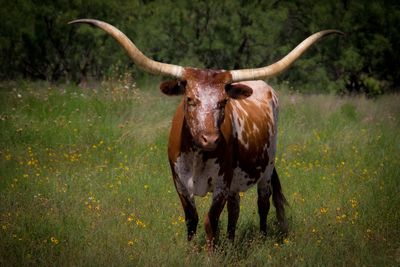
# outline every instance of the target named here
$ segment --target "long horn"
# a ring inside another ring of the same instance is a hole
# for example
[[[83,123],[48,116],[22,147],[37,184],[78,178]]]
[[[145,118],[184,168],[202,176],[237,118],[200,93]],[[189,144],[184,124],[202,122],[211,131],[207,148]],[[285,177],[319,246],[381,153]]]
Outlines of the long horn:
[[[70,22],[67,24],[81,23],[85,23],[90,24],[96,26],[100,28],[109,34],[125,49],[130,57],[138,67],[153,74],[158,75],[165,75],[172,76],[177,78],[181,78],[183,74],[183,67],[176,65],[168,64],[155,61],[145,56],[134,44],[126,35],[116,28],[108,23],[97,20],[91,19],[78,19]]]
[[[336,33],[337,34],[345,34],[337,30],[325,30],[316,33],[310,36],[302,42],[288,54],[280,60],[272,64],[265,67],[251,69],[231,70],[232,82],[236,82],[248,80],[263,79],[267,79],[276,76],[288,68],[310,47],[321,38],[324,36]]]

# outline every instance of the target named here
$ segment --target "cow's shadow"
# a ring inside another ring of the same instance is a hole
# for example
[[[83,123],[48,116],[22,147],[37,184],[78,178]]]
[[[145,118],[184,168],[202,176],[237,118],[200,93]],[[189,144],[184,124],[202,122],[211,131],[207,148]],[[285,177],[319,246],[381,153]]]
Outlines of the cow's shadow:
[[[214,252],[222,257],[227,256],[236,258],[237,260],[248,258],[252,252],[252,248],[268,243],[271,244],[271,248],[276,244],[282,244],[287,235],[281,231],[275,218],[267,221],[267,235],[261,234],[258,223],[254,221],[248,221],[238,224],[234,242],[228,239],[226,233],[226,226],[224,222],[220,222],[219,227],[220,235],[215,245]],[[201,238],[197,237],[194,244],[198,249],[202,248],[206,249],[207,245],[206,244],[205,238]],[[291,224],[291,219],[288,217],[289,227]],[[196,251],[201,252],[201,249]]]

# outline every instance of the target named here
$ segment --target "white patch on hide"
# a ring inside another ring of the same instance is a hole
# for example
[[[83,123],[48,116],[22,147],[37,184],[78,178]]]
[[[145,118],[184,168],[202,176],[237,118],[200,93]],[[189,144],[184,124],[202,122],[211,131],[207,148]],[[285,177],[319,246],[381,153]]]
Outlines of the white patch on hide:
[[[177,173],[181,183],[181,187],[177,186],[178,191],[182,193],[186,191],[192,198],[194,195],[199,196],[205,196],[209,192],[214,191],[214,186],[216,190],[223,185],[222,184],[223,177],[218,175],[220,168],[216,158],[210,159],[203,163],[201,152],[196,152],[192,151],[187,153],[181,153],[177,159],[174,165],[175,171]]]
[[[258,181],[254,181],[255,177],[251,177],[244,171],[240,167],[236,167],[233,171],[233,178],[231,184],[230,191],[236,192],[244,192],[246,191],[255,184],[261,181],[265,181],[269,184],[274,166],[274,161],[275,155],[276,145],[273,145],[268,148],[268,155],[270,159],[265,169],[261,174]],[[261,171],[261,166],[255,166],[256,170]],[[253,181],[253,184],[248,182]]]
[[[254,111],[258,110],[265,113],[266,120],[271,121],[275,127],[269,127],[269,132],[270,136],[275,136],[276,132],[272,132],[276,127],[278,112],[278,104],[276,94],[274,90],[270,87],[266,86],[265,82],[261,81],[245,81],[247,82],[240,82],[252,88],[253,92],[251,96],[243,100],[232,101],[233,133],[238,139],[241,144],[247,149],[249,149],[249,143],[244,141],[244,126],[246,122],[249,118],[248,113],[241,103],[245,103],[249,106],[255,107]],[[250,126],[253,132],[252,133],[258,133],[260,129],[259,129],[257,125],[249,121]],[[271,94],[273,99],[269,99],[268,95],[269,91]],[[270,109],[266,109],[269,105]],[[247,136],[252,136],[249,133]],[[273,114],[272,116],[271,111]]]
[[[233,128],[234,134],[238,139],[241,144],[247,149],[249,149],[249,144],[248,142],[244,142],[243,138],[244,128],[245,121],[248,116],[248,114],[246,110],[241,106],[239,101],[232,101],[232,108],[233,106],[232,113],[234,126]]]
[[[200,132],[207,131],[206,120],[207,120],[207,116],[211,113],[215,113],[215,108],[218,102],[218,95],[215,94],[213,88],[209,87],[203,87],[205,88],[198,89],[198,95],[196,95],[201,104],[197,106],[196,115],[197,122],[197,126],[198,128],[199,126]],[[217,119],[217,118],[214,117],[214,123],[213,127],[217,127],[216,123]]]

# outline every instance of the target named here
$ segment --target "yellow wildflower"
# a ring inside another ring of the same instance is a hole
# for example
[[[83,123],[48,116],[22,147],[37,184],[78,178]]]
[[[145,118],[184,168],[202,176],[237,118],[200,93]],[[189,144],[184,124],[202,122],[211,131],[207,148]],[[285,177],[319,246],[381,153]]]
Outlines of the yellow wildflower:
[[[139,227],[144,228],[146,227],[146,224],[140,220],[138,219],[136,219],[136,223]]]
[[[328,212],[328,208],[324,207],[323,206],[320,210],[320,213],[323,214],[327,213]]]
[[[59,243],[59,240],[54,237],[51,237],[50,239],[53,244],[56,245]]]
[[[350,199],[350,201],[352,208],[356,208],[358,204],[358,202],[355,198],[351,198],[353,199]]]
[[[185,222],[185,219],[181,216],[179,216],[178,219],[181,223]]]

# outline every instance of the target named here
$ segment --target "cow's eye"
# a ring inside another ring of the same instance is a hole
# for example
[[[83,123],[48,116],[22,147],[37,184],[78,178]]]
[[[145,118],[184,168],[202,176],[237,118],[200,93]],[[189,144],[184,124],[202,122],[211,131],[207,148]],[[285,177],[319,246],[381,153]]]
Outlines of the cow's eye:
[[[195,102],[194,99],[193,99],[189,97],[187,97],[186,102],[187,100],[187,105],[190,106],[195,106]]]

